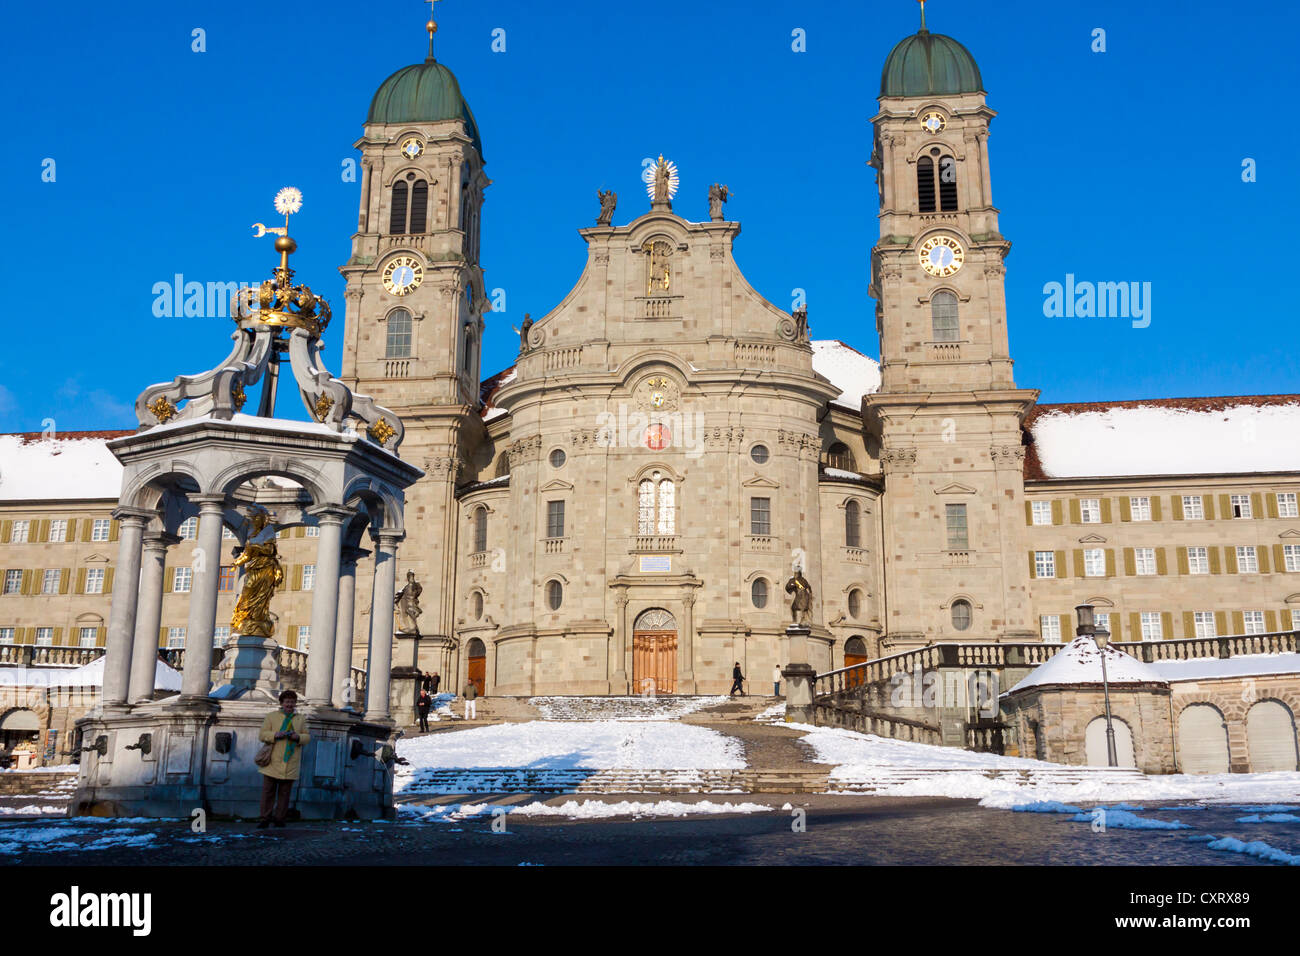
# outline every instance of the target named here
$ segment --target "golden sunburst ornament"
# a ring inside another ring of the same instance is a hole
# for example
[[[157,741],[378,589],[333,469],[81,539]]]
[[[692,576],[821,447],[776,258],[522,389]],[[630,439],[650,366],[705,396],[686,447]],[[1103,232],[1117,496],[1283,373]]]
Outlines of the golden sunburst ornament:
[[[652,201],[656,201],[656,192],[662,183],[667,195],[663,198],[670,200],[675,196],[679,186],[679,180],[678,169],[673,161],[667,161],[661,154],[655,164],[645,166],[642,175],[643,180],[646,184],[648,196]]]
[[[295,214],[301,209],[303,197],[301,191],[294,187],[284,187],[275,195],[274,205],[277,212],[286,216]]]

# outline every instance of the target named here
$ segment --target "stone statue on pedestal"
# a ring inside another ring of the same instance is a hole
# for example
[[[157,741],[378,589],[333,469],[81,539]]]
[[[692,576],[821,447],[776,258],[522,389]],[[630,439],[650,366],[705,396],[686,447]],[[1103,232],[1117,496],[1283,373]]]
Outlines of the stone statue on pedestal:
[[[617,194],[612,191],[598,191],[598,196],[600,204],[600,212],[597,219],[597,225],[611,225],[617,202]]]
[[[395,607],[397,614],[397,629],[399,633],[419,635],[418,618],[423,611],[417,602],[422,592],[422,587],[415,579],[414,571],[407,571],[407,584],[395,595]]]
[[[793,593],[792,610],[792,623],[797,626],[808,627],[811,610],[813,593],[810,584],[802,573],[802,569],[795,569],[793,576],[788,580],[785,586],[786,593]]]
[[[710,217],[712,221],[723,221],[722,204],[728,201],[730,194],[729,188],[725,185],[715,184],[710,185],[709,194]]]
[[[231,618],[231,629],[234,634],[270,638],[274,631],[274,619],[268,607],[275,590],[283,584],[284,572],[279,562],[276,544],[277,529],[270,519],[270,513],[258,505],[251,516],[252,530],[244,546],[233,550],[235,567],[244,567],[244,577],[241,592]]]

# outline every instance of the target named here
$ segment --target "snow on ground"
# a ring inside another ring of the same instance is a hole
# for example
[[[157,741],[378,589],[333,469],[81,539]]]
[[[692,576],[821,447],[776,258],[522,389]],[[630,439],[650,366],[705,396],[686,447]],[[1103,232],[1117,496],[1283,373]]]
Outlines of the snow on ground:
[[[397,767],[396,789],[403,789],[419,771],[429,769],[741,769],[746,766],[741,742],[708,728],[678,723],[610,720],[604,721],[538,721],[498,725],[399,740],[398,752],[410,765]]]
[[[879,737],[837,728],[819,727],[806,724],[790,723],[784,725],[808,733],[799,740],[812,747],[817,756],[815,762],[838,765],[831,775],[831,780],[868,774],[882,767],[894,768],[989,769],[1035,769],[1058,768],[1058,765],[1032,759],[1007,757]]]
[[[138,818],[108,819],[78,818],[74,821],[61,821],[39,826],[20,823],[0,826],[0,855],[15,855],[27,850],[39,848],[42,852],[53,850],[94,850],[133,846],[146,846],[153,843],[157,834],[152,832],[142,832],[139,824],[154,824],[159,821]]]
[[[1245,842],[1229,837],[1206,842],[1207,848],[1212,850],[1237,853],[1256,857],[1271,862],[1281,863],[1300,867],[1300,855],[1289,854],[1260,841]]]
[[[0,815],[36,815],[63,814],[67,809],[66,805],[55,806],[51,805],[27,805],[20,807],[0,807]]]
[[[545,720],[648,721],[674,720],[705,708],[726,703],[728,698],[721,696],[709,697],[673,696],[565,697],[547,696],[530,698],[528,703],[538,709]]]
[[[682,817],[691,815],[742,814],[771,811],[775,808],[759,804],[701,801],[697,803],[663,800],[652,802],[624,801],[608,803],[596,800],[570,801],[557,805],[535,803],[513,806],[481,804],[430,806],[398,805],[398,819],[413,819],[420,822],[456,822],[500,811],[512,816],[531,817],[561,817],[578,820],[604,819],[618,817]]]
[[[772,705],[754,717],[754,721],[769,723],[783,723],[786,711],[786,703],[783,701]]]

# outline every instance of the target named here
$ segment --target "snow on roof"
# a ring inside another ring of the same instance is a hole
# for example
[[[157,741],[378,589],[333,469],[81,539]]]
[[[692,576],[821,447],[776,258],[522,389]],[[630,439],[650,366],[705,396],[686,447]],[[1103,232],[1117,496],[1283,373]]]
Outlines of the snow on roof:
[[[129,431],[115,432],[69,432],[52,439],[43,438],[38,434],[0,434],[0,501],[67,499],[118,499],[121,491],[122,467],[106,446],[107,440],[134,433]]]
[[[71,669],[54,667],[0,668],[0,685],[27,687],[103,687],[104,655],[83,666]],[[161,660],[157,660],[155,672],[155,690],[180,691],[182,684],[181,672],[172,668]]]
[[[827,477],[842,478],[861,480],[864,476],[859,472],[842,469],[827,466],[823,468],[823,472]]]
[[[1216,658],[1156,661],[1151,665],[1160,675],[1162,679],[1170,682],[1251,676],[1300,673],[1300,653],[1286,653],[1282,654],[1245,655],[1222,659]]]
[[[1025,426],[1031,441],[1025,472],[1029,479],[1245,473],[1300,471],[1300,395],[1283,395],[1135,401],[1131,402],[1038,406],[1028,416]]]
[[[505,409],[493,405],[492,400],[498,391],[515,380],[518,374],[517,367],[513,366],[501,371],[481,382],[480,387],[481,416],[484,421],[490,421],[508,413]]]
[[[1101,654],[1091,637],[1078,637],[1044,664],[1040,665],[1002,696],[1044,685],[1102,684]],[[1106,679],[1111,684],[1140,683],[1167,683],[1166,679],[1151,665],[1146,664],[1108,644],[1106,651]]]
[[[848,406],[856,410],[860,408],[862,397],[879,389],[881,383],[879,363],[839,340],[813,340],[811,344],[813,351],[812,361],[814,370],[840,389],[841,393],[834,403]]]

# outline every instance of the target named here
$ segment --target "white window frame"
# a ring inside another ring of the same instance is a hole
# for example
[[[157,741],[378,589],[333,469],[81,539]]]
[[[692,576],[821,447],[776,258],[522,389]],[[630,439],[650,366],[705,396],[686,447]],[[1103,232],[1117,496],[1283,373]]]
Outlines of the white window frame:
[[[1080,517],[1081,523],[1101,523],[1102,519],[1100,503],[1100,499],[1080,499]]]
[[[68,519],[51,519],[49,526],[49,535],[48,540],[52,543],[63,543],[67,541]]]
[[[22,569],[6,569],[5,572],[3,586],[1,593],[5,595],[16,594],[21,593],[22,585]]]
[[[44,569],[42,574],[41,591],[41,595],[56,595],[59,593],[62,576],[62,571],[59,569]]]
[[[1230,508],[1233,518],[1252,518],[1253,514],[1251,498],[1249,494],[1243,495],[1230,495]]]
[[[1084,565],[1084,572],[1086,577],[1104,577],[1106,572],[1106,559],[1105,550],[1100,548],[1083,549]]]
[[[111,519],[93,519],[91,538],[91,542],[106,542],[110,539]]]
[[[1094,621],[1095,627],[1099,630],[1104,630],[1108,633],[1113,634],[1110,627],[1110,612],[1094,611]]]
[[[1300,517],[1300,503],[1298,499],[1297,493],[1292,492],[1290,493],[1277,493],[1276,498],[1277,510],[1279,518],[1293,518]]]
[[[193,567],[183,565],[173,568],[172,592],[177,593],[189,593],[192,591],[193,579]]]
[[[1243,634],[1262,634],[1266,633],[1265,617],[1263,610],[1248,610],[1243,612]]]
[[[29,543],[30,539],[31,525],[31,521],[27,519],[15,519],[12,524],[10,540],[11,544]]]
[[[35,637],[35,646],[42,647],[50,647],[55,645],[53,640],[54,630],[52,627],[37,627]]]
[[[183,649],[185,646],[186,630],[185,626],[167,628],[166,648],[170,649]]]
[[[1295,572],[1300,571],[1300,545],[1289,545],[1283,545],[1284,567],[1287,572]]]
[[[85,627],[83,626],[78,628],[78,643],[80,648],[93,648],[97,646],[98,634],[98,627]]]
[[[198,516],[191,516],[182,521],[177,532],[178,536],[183,540],[196,540],[198,529]]]
[[[231,627],[228,625],[215,625],[213,635],[213,647],[222,647],[231,634]]]
[[[1141,640],[1164,640],[1162,615],[1157,612],[1140,612],[1140,630]]]
[[[225,540],[235,540],[237,537],[234,532],[230,527],[223,524],[222,533],[222,538]]]
[[[15,635],[15,627],[0,627],[0,644],[13,644]]]
[[[1040,632],[1041,638],[1044,643],[1062,643],[1062,637],[1060,615],[1042,615],[1040,618]]]
[[[320,529],[319,525],[307,525],[305,532],[305,537],[320,537]]]
[[[1204,520],[1205,516],[1202,496],[1198,495],[1183,495],[1182,498],[1182,504],[1183,516],[1185,520]]]
[[[1036,526],[1052,525],[1052,505],[1051,501],[1033,501],[1031,504],[1032,524]]]
[[[1188,568],[1188,573],[1198,575],[1210,573],[1210,565],[1207,546],[1195,546],[1186,548]]]
[[[298,625],[296,631],[297,649],[302,652],[309,652],[310,638],[310,625]]]
[[[308,591],[314,590],[314,586],[316,567],[314,564],[308,564],[303,566],[302,573],[302,590]]]
[[[106,574],[105,568],[99,567],[86,569],[86,576],[84,584],[84,593],[89,594],[100,594],[104,593]]]
[[[1132,521],[1151,521],[1151,505],[1149,496],[1130,496],[1130,517]]]
[[[1037,578],[1056,578],[1055,555],[1055,551],[1035,551],[1035,573]],[[1051,573],[1043,573],[1046,571]]]
[[[1194,637],[1199,638],[1217,638],[1217,626],[1214,612],[1198,611],[1193,613],[1194,623]]]
[[[1259,573],[1258,552],[1256,546],[1240,546],[1235,548],[1238,573]]]
[[[1135,574],[1144,576],[1157,574],[1158,568],[1155,548],[1134,548]]]

